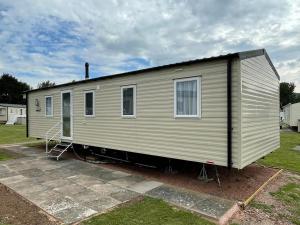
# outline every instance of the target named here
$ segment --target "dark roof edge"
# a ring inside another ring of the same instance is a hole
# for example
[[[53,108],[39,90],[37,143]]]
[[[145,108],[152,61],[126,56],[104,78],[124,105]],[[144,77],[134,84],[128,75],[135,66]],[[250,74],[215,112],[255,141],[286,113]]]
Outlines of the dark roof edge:
[[[281,79],[280,78],[277,72],[270,59],[265,50],[266,49],[260,49],[256,50],[241,52],[234,53],[212,57],[193,60],[176,63],[159,66],[132,71],[104,76],[89,79],[66,83],[44,88],[30,90],[25,92],[26,93],[45,90],[73,85],[92,82],[95,81],[113,78],[123,76],[132,75],[144,72],[149,72],[164,69],[171,68],[177,66],[183,66],[195,64],[197,63],[208,62],[216,60],[220,60],[233,58],[238,57],[236,58],[244,59],[262,55],[265,55],[271,66],[279,79]]]
[[[277,71],[265,49],[259,49],[257,50],[241,52],[240,51],[239,56],[241,60],[254,57],[258,56],[263,55],[265,56],[272,69],[276,75],[279,81],[280,79],[280,77]]]

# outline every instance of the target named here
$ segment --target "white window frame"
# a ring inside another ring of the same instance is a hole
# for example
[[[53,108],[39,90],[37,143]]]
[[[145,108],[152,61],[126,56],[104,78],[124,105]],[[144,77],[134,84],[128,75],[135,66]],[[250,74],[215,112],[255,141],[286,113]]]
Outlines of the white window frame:
[[[95,92],[94,90],[90,90],[88,91],[84,91],[84,116],[87,117],[95,117]],[[93,114],[91,115],[86,115],[86,94],[88,93],[93,93]]]
[[[45,96],[45,116],[48,117],[53,117],[53,96]],[[47,98],[51,98],[51,114],[49,115],[47,115],[47,103],[46,105]]]
[[[121,86],[121,117],[126,118],[136,118],[136,85],[128,85],[124,86]],[[133,115],[123,115],[123,89],[127,89],[128,88],[133,88],[133,98],[134,104],[133,111]]]
[[[201,77],[199,76],[195,77],[183,78],[175,79],[174,82],[174,118],[201,118]],[[196,115],[177,115],[177,92],[176,87],[177,89],[177,83],[182,82],[189,81],[193,81],[196,80],[197,82],[197,111]]]
[[[60,108],[61,112],[61,137],[64,139],[69,140],[73,140],[73,94],[72,90],[63,90],[65,91],[61,91],[61,104]],[[63,94],[66,93],[70,93],[70,124],[71,122],[70,127],[70,137],[67,137],[63,136]]]

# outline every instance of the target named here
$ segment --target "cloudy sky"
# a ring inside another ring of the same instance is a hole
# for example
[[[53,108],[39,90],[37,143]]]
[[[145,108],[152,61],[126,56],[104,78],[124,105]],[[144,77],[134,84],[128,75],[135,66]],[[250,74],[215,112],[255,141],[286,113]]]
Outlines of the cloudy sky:
[[[94,77],[193,59],[239,51],[261,48],[266,48],[280,75],[282,81],[294,81],[297,87],[297,92],[300,92],[300,0],[285,1],[255,0],[236,1],[232,0],[126,0],[99,1],[95,0],[70,0],[66,1],[58,0],[0,0],[0,73],[12,73],[20,80],[27,82],[34,88],[39,81],[50,80],[59,83],[82,79],[84,75],[84,62],[89,62],[91,66],[91,76]]]

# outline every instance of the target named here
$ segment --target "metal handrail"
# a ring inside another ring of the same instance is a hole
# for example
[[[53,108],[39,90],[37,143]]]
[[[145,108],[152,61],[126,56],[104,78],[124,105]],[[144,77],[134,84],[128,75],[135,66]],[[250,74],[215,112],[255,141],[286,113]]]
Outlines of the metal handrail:
[[[58,125],[61,125],[61,122],[58,122],[47,131],[45,136],[46,144],[46,153],[48,153],[48,145],[50,141],[54,140],[54,138],[58,135],[62,133],[62,131],[61,126]],[[58,127],[59,130],[54,133],[55,134],[50,137],[52,138],[48,138],[50,134],[50,132],[51,132],[56,128]]]

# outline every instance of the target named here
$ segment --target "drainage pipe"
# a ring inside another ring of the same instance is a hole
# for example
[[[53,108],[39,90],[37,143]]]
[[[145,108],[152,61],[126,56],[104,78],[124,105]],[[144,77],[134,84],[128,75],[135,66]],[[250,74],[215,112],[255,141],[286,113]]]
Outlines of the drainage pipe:
[[[230,57],[227,62],[227,166],[230,170],[232,167],[232,60]]]

